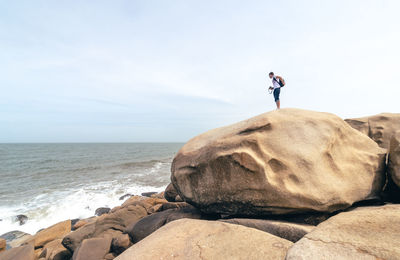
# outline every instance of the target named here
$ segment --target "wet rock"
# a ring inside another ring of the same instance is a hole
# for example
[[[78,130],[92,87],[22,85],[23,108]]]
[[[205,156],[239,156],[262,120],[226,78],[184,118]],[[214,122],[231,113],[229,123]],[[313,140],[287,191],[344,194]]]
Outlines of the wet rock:
[[[106,214],[108,214],[109,213],[111,209],[107,207],[99,207],[101,208],[97,208],[95,211],[95,215],[98,216],[100,216]]]
[[[19,221],[19,225],[23,225],[28,221],[28,217],[25,215],[17,215],[15,218],[18,223]]]
[[[119,200],[124,200],[128,198],[133,196],[134,195],[127,193],[129,194],[126,194],[120,197]]]
[[[20,231],[10,231],[0,236],[0,238],[2,238],[6,240],[7,244],[7,249],[11,248],[12,247],[17,247],[24,243],[24,242],[28,240],[32,237],[30,234]]]
[[[142,196],[147,197],[151,197],[153,195],[157,194],[157,192],[145,192],[141,194]]]

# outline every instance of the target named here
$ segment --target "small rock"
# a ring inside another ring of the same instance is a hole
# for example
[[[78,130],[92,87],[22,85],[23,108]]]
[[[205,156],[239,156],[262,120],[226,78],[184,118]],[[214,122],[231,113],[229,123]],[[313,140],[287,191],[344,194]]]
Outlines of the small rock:
[[[17,215],[15,218],[18,223],[19,221],[19,225],[23,225],[28,221],[28,217],[25,215]]]
[[[155,194],[157,194],[157,192],[145,192],[141,194],[142,196],[146,197],[150,197]]]
[[[106,214],[108,214],[109,213],[111,209],[107,207],[101,207],[97,209],[96,208],[95,214],[96,216],[100,216]]]
[[[112,253],[107,254],[104,258],[104,260],[113,260],[116,256]]]
[[[129,197],[132,197],[134,195],[127,193],[129,194],[126,194],[120,197],[119,200],[124,200]]]

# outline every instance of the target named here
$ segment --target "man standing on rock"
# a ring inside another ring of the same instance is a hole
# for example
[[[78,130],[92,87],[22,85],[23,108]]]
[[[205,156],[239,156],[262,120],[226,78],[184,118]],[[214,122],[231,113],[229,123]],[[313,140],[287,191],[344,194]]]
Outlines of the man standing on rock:
[[[273,80],[272,81],[273,87],[270,86],[269,89],[274,91],[273,92],[274,98],[276,103],[277,109],[280,109],[280,88],[284,86],[285,86],[285,82],[283,78],[279,76],[275,76],[273,72],[270,72],[269,74],[269,78]]]

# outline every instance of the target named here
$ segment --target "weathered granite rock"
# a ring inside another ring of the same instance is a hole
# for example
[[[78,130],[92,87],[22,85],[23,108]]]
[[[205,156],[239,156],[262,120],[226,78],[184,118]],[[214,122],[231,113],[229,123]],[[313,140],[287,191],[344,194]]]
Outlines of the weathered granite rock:
[[[292,242],[252,228],[215,221],[211,221],[188,219],[180,219],[172,222],[166,225],[128,249],[115,259],[120,260],[134,260],[138,259],[142,260],[165,259],[189,259],[193,260],[202,259],[283,259]]]
[[[385,206],[375,207],[368,207],[358,208],[348,212],[344,212],[332,217],[319,225],[295,244],[288,252],[286,260],[316,259],[339,259],[343,260],[352,259],[400,259],[400,240],[399,236],[400,230],[400,205],[390,204]]]
[[[390,143],[389,153],[388,158],[388,171],[389,175],[393,181],[397,186],[398,187],[400,187],[400,131],[397,131],[392,137]]]
[[[130,225],[136,222],[143,217],[147,216],[147,209],[142,205],[138,205],[128,204],[125,206],[120,208],[114,212],[102,216],[97,218],[95,222],[89,223],[74,231],[67,235],[62,241],[63,245],[67,248],[72,252],[74,252],[84,239],[108,236],[115,237],[121,234]]]
[[[69,233],[71,232],[71,223],[70,219],[65,221],[61,222],[42,230],[33,236],[33,237],[26,241],[26,243],[34,242],[33,243],[35,248],[42,247],[49,242],[50,242],[56,239],[61,239]]]
[[[347,208],[355,202],[377,197],[385,182],[385,151],[369,138],[351,127],[341,119],[333,114],[293,109],[282,109],[260,115],[233,125],[212,130],[193,138],[184,145],[173,160],[171,181],[183,199],[208,213],[251,215],[298,213],[310,211],[331,212]]]
[[[345,121],[351,125],[354,128],[358,130],[368,136],[376,142],[381,147],[387,149],[389,148],[389,143],[392,136],[396,131],[400,130],[400,113],[384,113],[368,117],[347,119]]]
[[[313,230],[316,227],[311,225],[293,223],[289,222],[274,220],[254,219],[236,218],[231,219],[225,219],[220,221],[227,223],[235,224],[257,229],[288,240],[292,242],[296,242],[300,239],[305,235]]]
[[[2,252],[0,252],[0,260],[34,260],[35,258],[34,249],[33,245],[29,244],[30,245],[26,245],[13,248],[10,249]]]
[[[111,244],[111,237],[105,237],[101,238],[92,238],[83,240],[81,244],[78,249],[74,252],[72,260],[99,260],[104,259],[105,256],[109,253]]]
[[[46,244],[43,248],[43,250],[39,257],[39,258],[43,258],[47,260],[67,260],[71,259],[72,256],[69,250],[66,249],[62,244],[62,239],[56,239]]]

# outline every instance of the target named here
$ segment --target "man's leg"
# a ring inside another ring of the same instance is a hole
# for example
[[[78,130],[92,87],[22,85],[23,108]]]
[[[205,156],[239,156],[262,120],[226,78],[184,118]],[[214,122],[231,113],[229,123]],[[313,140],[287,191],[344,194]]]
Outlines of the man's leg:
[[[277,110],[278,109],[280,109],[280,100],[276,101]]]

